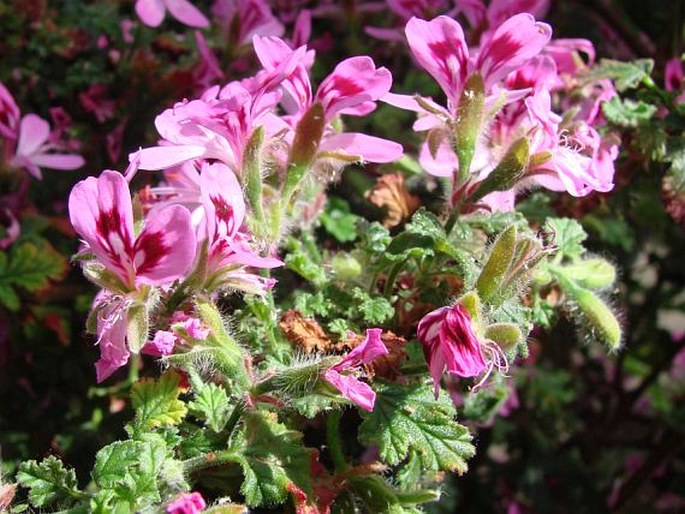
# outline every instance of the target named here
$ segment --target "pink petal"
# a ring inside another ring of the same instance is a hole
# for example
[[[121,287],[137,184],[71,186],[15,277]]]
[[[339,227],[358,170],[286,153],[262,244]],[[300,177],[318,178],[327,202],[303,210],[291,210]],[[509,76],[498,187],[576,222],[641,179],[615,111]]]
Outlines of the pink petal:
[[[80,155],[56,154],[39,154],[31,156],[31,161],[38,166],[55,169],[70,170],[80,168],[85,164],[85,160]]]
[[[537,18],[543,17],[546,13],[549,7],[550,0],[492,0],[487,10],[487,15],[490,26],[495,28],[501,25],[510,17],[520,13],[528,13]]]
[[[321,82],[315,98],[323,103],[327,121],[341,111],[366,102],[377,100],[389,92],[392,82],[392,76],[386,68],[376,68],[373,60],[367,56],[360,56],[347,59],[338,64],[332,73]]]
[[[193,264],[197,245],[189,211],[180,205],[172,205],[162,209],[152,211],[145,223],[145,227],[136,241],[134,252],[134,263],[136,268],[137,280],[141,283],[153,285],[161,285],[184,277]]]
[[[133,218],[132,205],[128,185],[124,177],[118,172],[106,170],[98,178],[90,177],[76,184],[72,190],[69,199],[69,214],[72,225],[76,231],[84,240],[102,263],[110,270],[116,273],[127,285],[130,281],[132,272],[131,252],[133,245]]]
[[[539,53],[551,38],[552,30],[549,25],[541,22],[536,22],[532,15],[524,13],[511,17],[496,30],[491,39],[486,42],[482,47],[478,57],[476,66],[480,71],[484,79],[486,90],[510,73],[523,65],[530,59]]]
[[[347,368],[360,366],[371,362],[376,358],[380,356],[387,355],[389,351],[381,339],[382,329],[374,328],[376,329],[367,329],[365,339],[344,357],[342,361],[330,368],[339,371]]]
[[[164,0],[167,8],[173,17],[184,24],[196,28],[204,28],[209,25],[209,21],[199,9],[193,5],[187,0]]]
[[[106,307],[103,316],[106,312],[108,317],[114,316],[116,319],[112,322],[103,321],[98,323],[98,333],[101,358],[95,363],[97,380],[98,383],[102,382],[118,369],[127,363],[130,355],[126,343],[127,317],[125,313],[118,314]],[[115,310],[121,307],[114,307]]]
[[[438,177],[452,177],[455,171],[458,167],[458,160],[447,139],[444,139],[437,149],[435,157],[431,152],[427,141],[422,145],[419,157],[419,161],[421,165],[428,174]]]
[[[154,356],[161,356],[170,355],[173,351],[176,341],[176,337],[172,332],[160,330],[155,333],[154,339],[152,341],[148,341],[146,345],[142,348],[141,353]]]
[[[369,385],[360,381],[352,375],[342,375],[333,369],[329,369],[324,374],[324,379],[340,391],[341,395],[347,398],[354,403],[365,410],[370,412],[374,409],[376,395]]]
[[[204,146],[194,145],[168,145],[166,146],[159,146],[142,149],[137,152],[129,154],[129,162],[138,155],[139,159],[139,168],[146,170],[158,170],[172,167],[183,163],[187,161],[199,158],[205,156],[207,150]]]
[[[319,152],[332,152],[346,154],[350,156],[356,157],[363,161],[382,163],[392,162],[400,158],[403,154],[403,148],[401,144],[384,139],[359,133],[346,133],[348,132],[334,135],[323,140],[319,147]]]
[[[460,93],[467,74],[469,53],[461,26],[455,21],[445,16],[440,16],[428,22],[418,18],[413,18],[408,22],[405,30],[408,42],[414,56],[421,66],[435,78],[447,96],[453,106],[457,105]]]
[[[211,240],[217,236],[231,238],[239,231],[245,216],[246,208],[241,187],[234,173],[225,165],[221,163],[216,163],[209,165],[205,164],[202,169],[200,181],[202,200],[206,215],[208,236]]]
[[[29,156],[38,150],[48,139],[50,131],[49,123],[35,114],[28,114],[22,118],[20,125],[19,136],[16,151],[16,155]]]
[[[144,24],[151,27],[158,27],[162,22],[165,15],[165,8],[163,0],[137,0],[135,7],[135,11]]]

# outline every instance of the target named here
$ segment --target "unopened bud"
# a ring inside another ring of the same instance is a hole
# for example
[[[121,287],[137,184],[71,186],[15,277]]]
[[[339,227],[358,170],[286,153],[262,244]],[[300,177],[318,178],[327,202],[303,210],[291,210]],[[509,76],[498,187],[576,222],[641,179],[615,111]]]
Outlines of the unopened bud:
[[[498,292],[515,254],[517,243],[517,230],[515,225],[511,225],[500,234],[493,246],[490,256],[479,277],[476,283],[476,288],[482,300],[486,302],[493,298]]]
[[[485,338],[496,342],[504,351],[508,351],[514,348],[517,344],[523,340],[523,335],[518,325],[511,323],[496,323],[488,326],[485,330],[484,334]]]
[[[584,287],[591,289],[602,289],[610,286],[616,281],[616,271],[613,265],[607,261],[601,258],[589,258],[563,267],[564,272],[567,276],[572,277],[575,282]]]
[[[594,293],[587,289],[579,287],[577,287],[571,292],[584,316],[589,323],[595,334],[598,335],[601,341],[608,346],[611,351],[615,351],[619,349],[621,344],[622,333],[620,325],[616,317],[609,307]]]
[[[353,279],[361,275],[362,271],[361,263],[349,254],[339,253],[334,258],[332,262],[332,269],[336,276],[341,280],[345,281]]]
[[[512,144],[503,158],[497,166],[477,187],[469,199],[472,202],[476,202],[488,194],[497,191],[507,191],[513,188],[521,179],[524,175],[528,166],[530,145],[529,141],[525,138],[520,138]]]
[[[286,174],[285,191],[292,192],[297,186],[305,173],[309,168],[314,160],[322,137],[325,125],[325,119],[323,106],[317,101],[307,110],[298,123],[292,145]]]
[[[262,207],[262,187],[261,164],[260,154],[264,139],[264,130],[261,126],[254,130],[246,146],[243,161],[242,175],[245,187],[246,196],[250,204],[255,220],[255,224],[258,229],[263,231],[264,214]]]
[[[474,73],[466,80],[457,110],[457,118],[452,125],[455,152],[458,158],[459,166],[459,184],[465,183],[469,176],[472,161],[483,118],[485,97],[483,80],[479,73]]]

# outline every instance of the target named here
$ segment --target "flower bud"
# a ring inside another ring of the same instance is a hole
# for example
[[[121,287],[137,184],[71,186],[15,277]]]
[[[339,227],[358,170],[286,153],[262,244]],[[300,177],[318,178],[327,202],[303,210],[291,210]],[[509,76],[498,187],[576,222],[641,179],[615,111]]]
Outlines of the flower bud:
[[[591,289],[602,289],[611,285],[616,281],[616,271],[613,265],[601,258],[589,258],[563,267],[565,275],[573,278],[575,282],[584,287]]]
[[[457,110],[457,117],[452,126],[454,148],[458,158],[459,166],[459,185],[464,184],[468,178],[475,149],[483,118],[485,93],[483,80],[479,73],[474,73],[467,79],[462,92]]]
[[[295,189],[314,160],[322,137],[325,125],[325,119],[323,106],[319,102],[315,102],[307,111],[298,122],[290,153],[284,188],[284,196],[289,196]]]
[[[523,340],[523,335],[518,325],[511,323],[495,323],[486,327],[484,335],[486,339],[492,340],[496,343],[506,352],[512,350],[517,344]]]
[[[127,319],[126,334],[128,347],[132,354],[138,354],[147,341],[149,332],[149,316],[146,305],[142,303],[138,303],[129,308],[127,312]]]
[[[515,225],[511,225],[500,234],[493,246],[490,256],[479,277],[476,283],[476,288],[481,299],[486,302],[493,298],[499,291],[504,278],[510,266],[516,250],[517,240],[517,230]]]
[[[241,174],[245,182],[245,192],[255,218],[256,227],[261,231],[264,220],[264,215],[262,205],[262,183],[260,154],[264,139],[264,129],[260,125],[252,134],[246,146],[243,161],[243,169]]]
[[[361,264],[355,258],[348,254],[340,253],[334,257],[332,264],[332,269],[336,276],[341,280],[346,281],[351,280],[359,276],[362,272]]]
[[[524,175],[528,166],[529,160],[530,143],[525,137],[519,139],[512,144],[505,155],[494,170],[479,184],[469,198],[470,202],[476,202],[488,194],[497,191],[507,191],[514,187],[521,179]]]
[[[576,287],[571,293],[594,333],[599,337],[602,342],[608,346],[611,351],[615,351],[620,348],[622,336],[622,331],[619,323],[616,317],[609,307],[594,293],[587,289]]]

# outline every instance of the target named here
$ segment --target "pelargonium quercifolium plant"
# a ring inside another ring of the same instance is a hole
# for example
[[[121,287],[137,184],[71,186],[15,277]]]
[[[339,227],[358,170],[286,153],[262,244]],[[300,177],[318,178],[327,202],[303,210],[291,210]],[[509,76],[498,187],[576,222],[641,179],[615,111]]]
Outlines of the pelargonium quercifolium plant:
[[[462,25],[449,16],[409,19],[404,30],[412,57],[443,90],[444,102],[409,92],[391,93],[392,73],[365,55],[344,59],[315,89],[310,82],[313,50],[273,35],[254,36],[251,41],[261,69],[251,77],[214,86],[165,110],[155,120],[161,144],[131,153],[126,171],[104,171],[75,185],[68,202],[71,221],[83,244],[76,256],[86,276],[100,288],[87,323],[101,350],[95,373],[102,382],[124,366],[138,367],[142,354],[158,359],[163,374],[132,383],[131,400],[136,415],[126,427],[128,438],[103,447],[96,456],[91,485],[81,489],[74,474],[54,458],[23,463],[17,476],[34,508],[102,512],[184,512],[278,506],[291,502],[299,512],[360,509],[370,512],[414,512],[439,497],[441,472],[465,473],[475,451],[470,430],[457,419],[456,400],[501,384],[517,357],[527,355],[526,336],[534,325],[547,325],[560,308],[575,312],[580,329],[615,352],[621,346],[621,327],[604,297],[617,278],[610,262],[585,252],[583,228],[573,219],[551,219],[535,228],[515,209],[517,197],[536,187],[580,196],[611,190],[618,147],[607,127],[602,105],[617,95],[611,81],[598,72],[593,78],[594,51],[587,41],[553,40],[551,27],[524,13],[491,20],[477,47],[467,45]],[[401,158],[401,166],[425,170],[425,178],[445,192],[439,209],[420,207],[397,177],[380,185],[375,194],[394,187],[400,199],[383,205],[400,212],[397,224],[370,222],[346,213],[353,222],[344,230],[324,211],[326,190],[348,165],[373,163],[392,165]],[[415,162],[396,141],[345,130],[346,116],[370,117],[380,101],[418,114],[414,129],[425,136]],[[344,251],[318,248],[314,232],[319,218],[341,242],[350,242]],[[41,158],[24,160],[15,121],[10,166],[24,166],[34,175]],[[151,172],[161,172],[161,182],[131,195],[131,181]],[[489,419],[503,403],[485,406],[475,417]],[[142,21],[155,26],[144,4],[135,4]],[[203,18],[186,21],[169,8],[171,14],[189,25],[203,26]],[[549,300],[549,291],[561,292],[563,302]]]

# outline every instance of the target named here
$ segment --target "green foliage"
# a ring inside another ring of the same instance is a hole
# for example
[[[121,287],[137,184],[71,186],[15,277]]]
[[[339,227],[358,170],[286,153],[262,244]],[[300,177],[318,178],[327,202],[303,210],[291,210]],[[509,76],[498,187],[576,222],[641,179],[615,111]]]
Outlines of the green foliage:
[[[226,424],[229,411],[229,401],[228,396],[225,390],[219,386],[213,383],[204,383],[199,380],[197,384],[193,384],[193,388],[196,394],[195,399],[188,404],[191,413],[203,420],[214,432],[220,432]]]
[[[657,113],[657,106],[641,101],[633,101],[628,99],[622,100],[616,96],[609,101],[602,104],[602,110],[608,121],[618,126],[625,127],[637,127],[651,119]]]
[[[33,505],[40,507],[46,507],[58,501],[65,503],[73,503],[75,499],[79,499],[85,495],[79,491],[75,471],[65,469],[61,461],[51,455],[39,463],[33,460],[21,464],[17,476],[17,481],[24,487],[29,488],[29,499]]]
[[[180,377],[176,372],[171,371],[162,375],[158,380],[150,379],[145,379],[133,385],[131,395],[133,406],[136,411],[134,426],[136,430],[148,430],[162,426],[171,426],[179,424],[187,412],[186,406],[178,397],[181,391],[179,387]]]
[[[21,288],[29,292],[34,293],[46,287],[50,280],[58,280],[66,270],[66,259],[46,242],[41,242],[26,242],[13,245],[9,253],[0,252],[0,303],[13,312],[20,308],[20,301],[17,288]]]
[[[638,59],[631,62],[625,62],[609,59],[603,59],[592,70],[585,75],[585,79],[589,82],[604,78],[613,79],[616,89],[620,92],[635,88],[649,78],[654,66],[654,61],[651,59]]]
[[[360,429],[360,439],[364,444],[378,444],[381,459],[391,465],[399,464],[408,457],[409,451],[413,450],[419,458],[424,469],[452,471],[462,474],[467,470],[466,460],[474,455],[475,449],[471,442],[471,436],[467,429],[454,420],[456,413],[450,399],[443,393],[437,401],[430,388],[419,384],[407,385],[385,384],[377,388],[378,395],[373,413],[366,414]]]
[[[556,254],[565,258],[573,260],[581,256],[585,251],[582,243],[586,240],[587,235],[579,222],[573,219],[565,218],[553,218],[546,221],[544,230],[550,233],[556,248]]]
[[[160,438],[156,437],[145,440],[136,440],[118,441],[103,448],[97,453],[92,475],[94,483],[101,489],[98,494],[99,500],[117,507],[123,511],[134,512],[160,500],[158,475],[164,470],[164,464],[166,457],[166,446]]]
[[[291,430],[277,421],[274,415],[262,412],[254,412],[245,415],[244,427],[231,443],[230,451],[235,454],[234,461],[241,466],[245,477],[240,491],[245,497],[247,505],[253,507],[274,505],[283,503],[288,495],[287,485],[293,483],[308,494],[311,494],[311,478],[310,474],[311,452],[304,447],[301,442],[302,433]]]
[[[352,213],[348,202],[338,197],[329,197],[325,210],[319,218],[323,227],[330,234],[339,242],[344,243],[354,241],[357,237],[356,224],[360,217]]]

